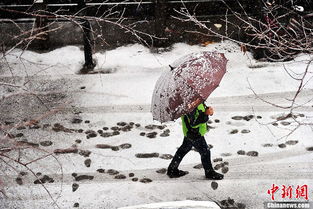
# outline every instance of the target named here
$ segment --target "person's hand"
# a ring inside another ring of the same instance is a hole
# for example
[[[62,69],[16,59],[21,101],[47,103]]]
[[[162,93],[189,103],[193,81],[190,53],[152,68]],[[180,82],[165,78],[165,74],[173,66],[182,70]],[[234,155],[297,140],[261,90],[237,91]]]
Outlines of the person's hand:
[[[214,111],[212,107],[207,107],[205,111],[205,114],[211,116],[214,114]]]

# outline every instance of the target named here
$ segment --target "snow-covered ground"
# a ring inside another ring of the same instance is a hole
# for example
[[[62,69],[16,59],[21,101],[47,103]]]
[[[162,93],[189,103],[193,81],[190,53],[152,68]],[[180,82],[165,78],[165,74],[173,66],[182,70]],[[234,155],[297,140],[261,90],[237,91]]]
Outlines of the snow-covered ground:
[[[280,186],[293,186],[294,191],[298,185],[309,185],[309,199],[313,198],[313,176],[312,167],[313,153],[306,149],[313,146],[312,127],[303,125],[293,131],[299,125],[291,118],[276,120],[289,112],[263,102],[254,95],[253,91],[260,97],[276,104],[288,106],[298,87],[301,82],[291,78],[286,71],[300,78],[312,56],[301,54],[293,61],[282,63],[259,62],[252,59],[250,54],[241,52],[239,46],[230,42],[224,42],[205,46],[192,46],[180,43],[174,45],[169,49],[151,53],[149,49],[140,45],[124,46],[111,51],[96,53],[94,57],[97,63],[95,74],[81,75],[77,74],[83,63],[83,52],[79,47],[73,46],[64,47],[44,54],[27,51],[21,55],[21,51],[15,51],[6,57],[8,63],[2,62],[0,70],[0,82],[10,82],[19,85],[26,83],[27,91],[41,95],[43,101],[48,107],[60,110],[56,113],[47,110],[39,100],[28,95],[8,97],[1,102],[1,125],[8,121],[15,124],[24,118],[33,119],[47,113],[40,121],[37,128],[11,129],[12,134],[24,133],[16,139],[40,144],[37,150],[25,149],[20,157],[26,162],[46,154],[42,149],[49,153],[59,149],[74,147],[78,153],[57,154],[29,164],[29,168],[41,179],[46,174],[52,182],[43,184],[50,193],[50,196],[40,184],[34,184],[36,177],[24,167],[16,166],[16,171],[1,161],[0,166],[2,172],[0,179],[3,183],[7,198],[0,196],[0,208],[56,208],[53,198],[60,208],[71,208],[78,202],[80,208],[116,208],[142,204],[185,200],[212,201],[219,203],[229,198],[234,199],[238,207],[246,204],[246,208],[263,208],[263,203],[272,200],[267,191],[274,184]],[[164,124],[153,121],[150,111],[151,98],[155,83],[162,71],[179,58],[191,52],[216,50],[224,53],[228,60],[227,71],[220,85],[207,100],[207,104],[213,106],[215,113],[211,118],[211,128],[206,137],[207,143],[213,146],[211,153],[219,172],[225,172],[225,179],[217,182],[205,180],[203,170],[194,168],[200,161],[199,153],[192,151],[184,158],[181,168],[190,171],[187,176],[177,179],[170,179],[159,169],[168,167],[170,159],[182,141],[181,121],[177,121]],[[306,84],[296,100],[297,107],[293,111],[298,120],[304,123],[313,123],[313,86],[311,66],[304,82]],[[0,91],[4,96],[23,91],[19,88],[1,86]],[[9,156],[18,158],[17,151],[11,151]],[[284,200],[278,190],[275,197],[279,200]],[[148,158],[140,158],[141,154],[148,154]],[[304,199],[293,197],[296,202]],[[20,171],[25,171],[27,175],[21,175]],[[120,174],[112,174],[117,170]]]

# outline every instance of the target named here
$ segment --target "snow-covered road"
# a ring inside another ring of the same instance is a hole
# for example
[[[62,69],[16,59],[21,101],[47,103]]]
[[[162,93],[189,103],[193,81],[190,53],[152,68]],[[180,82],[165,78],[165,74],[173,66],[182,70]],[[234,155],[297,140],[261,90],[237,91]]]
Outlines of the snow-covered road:
[[[182,200],[186,199],[221,202],[229,197],[251,209],[262,209],[264,202],[272,200],[267,192],[273,185],[294,187],[308,185],[309,189],[309,198],[313,199],[313,152],[312,131],[310,126],[302,126],[295,130],[299,125],[291,118],[282,118],[288,111],[265,103],[256,97],[249,88],[247,79],[258,96],[275,104],[290,105],[288,100],[294,96],[299,83],[288,77],[281,63],[258,63],[243,56],[236,45],[227,42],[207,47],[176,45],[172,51],[153,55],[138,45],[120,48],[115,51],[107,52],[107,62],[97,68],[113,69],[110,74],[95,74],[81,75],[69,73],[79,65],[71,65],[75,60],[79,63],[81,59],[81,51],[74,47],[68,47],[45,54],[24,53],[28,59],[34,59],[53,66],[50,72],[42,73],[34,72],[27,86],[30,93],[38,93],[40,99],[28,94],[21,95],[18,100],[13,96],[2,101],[0,110],[1,124],[15,124],[25,119],[32,119],[40,117],[40,123],[29,127],[17,129],[6,129],[16,136],[15,141],[23,141],[25,146],[34,146],[35,150],[25,148],[22,152],[10,151],[14,159],[21,155],[24,163],[61,149],[71,148],[74,153],[56,154],[29,164],[29,167],[34,173],[22,166],[14,165],[14,169],[5,163],[0,163],[0,180],[4,180],[5,190],[8,198],[0,197],[0,208],[55,208],[49,195],[40,184],[35,184],[36,180],[41,179],[53,198],[61,208],[72,208],[75,203],[79,203],[79,208],[115,208],[156,202]],[[156,80],[165,66],[184,53],[210,49],[214,47],[224,51],[229,60],[229,69],[219,87],[206,102],[214,107],[216,113],[210,119],[210,130],[206,137],[207,142],[211,145],[212,158],[217,170],[225,173],[225,180],[215,182],[204,179],[203,169],[197,169],[200,159],[198,152],[192,151],[184,158],[181,168],[190,172],[187,176],[177,179],[169,179],[163,172],[182,140],[182,134],[180,121],[163,124],[153,121],[150,111],[151,94]],[[297,97],[298,108],[294,109],[295,118],[304,123],[312,123],[313,111],[312,104],[313,86],[311,80]],[[9,73],[3,72],[0,76],[1,81],[23,82],[26,78],[20,73],[12,79]],[[58,64],[48,58],[53,55],[65,53],[79,54],[70,61],[59,55]],[[288,68],[301,70],[305,64],[299,64],[304,55],[294,62],[286,63]],[[1,92],[14,94],[14,89],[1,88]],[[111,54],[118,53],[123,56],[118,59],[111,58]],[[135,56],[143,62],[139,63],[128,58]],[[103,54],[96,54],[99,64]],[[141,158],[139,154],[149,154],[148,158]],[[30,71],[36,69],[31,65],[27,66]],[[276,199],[282,200],[279,192]],[[51,108],[59,111],[51,113]],[[15,65],[17,71],[20,66]]]

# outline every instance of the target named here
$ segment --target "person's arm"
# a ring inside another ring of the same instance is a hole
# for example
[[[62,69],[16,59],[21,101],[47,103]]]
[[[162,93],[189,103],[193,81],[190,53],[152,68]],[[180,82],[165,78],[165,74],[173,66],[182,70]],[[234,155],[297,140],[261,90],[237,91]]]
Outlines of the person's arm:
[[[195,117],[195,111],[198,111],[196,110],[192,111],[191,113],[187,114],[188,119],[189,118],[190,124],[193,128],[197,128],[195,127],[201,124],[207,122],[209,118],[208,115],[207,115],[203,112],[199,110],[199,115],[196,120]]]

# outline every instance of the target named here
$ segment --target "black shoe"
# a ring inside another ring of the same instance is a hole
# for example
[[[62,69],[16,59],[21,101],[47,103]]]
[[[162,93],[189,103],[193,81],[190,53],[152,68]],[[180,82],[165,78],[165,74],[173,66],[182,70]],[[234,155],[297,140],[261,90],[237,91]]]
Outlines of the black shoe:
[[[218,180],[222,180],[224,177],[224,175],[216,172],[213,170],[209,170],[211,171],[207,171],[206,170],[205,175],[207,179]]]
[[[167,171],[167,175],[171,178],[178,178],[186,175],[190,172],[187,171],[184,171],[177,169],[173,170],[169,170]]]

